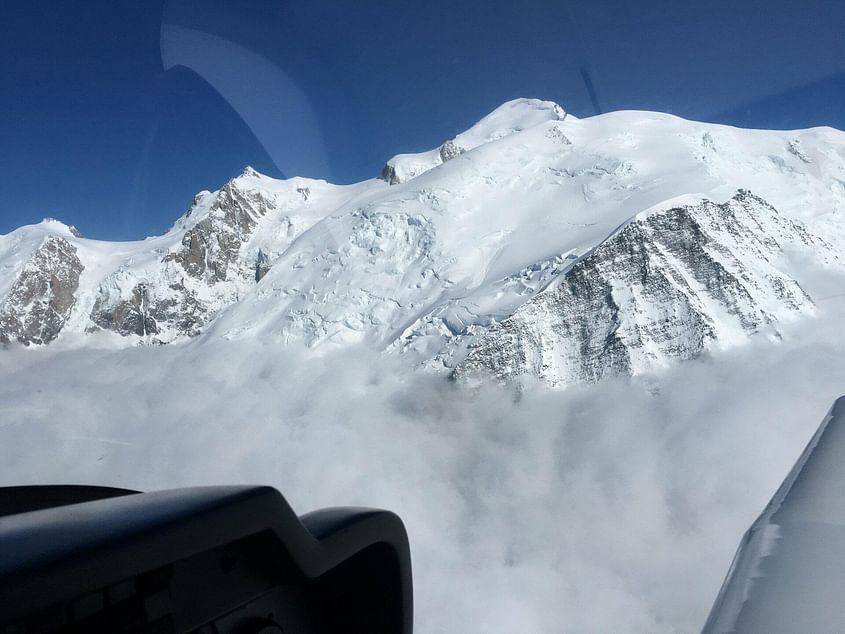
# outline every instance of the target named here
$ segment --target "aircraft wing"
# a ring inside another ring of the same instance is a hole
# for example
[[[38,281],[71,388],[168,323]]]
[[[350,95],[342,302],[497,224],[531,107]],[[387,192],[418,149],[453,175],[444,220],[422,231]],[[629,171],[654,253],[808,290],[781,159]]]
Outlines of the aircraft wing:
[[[845,632],[845,397],[841,397],[834,404],[797,462],[766,508],[744,536],[703,630],[704,634],[734,632]]]

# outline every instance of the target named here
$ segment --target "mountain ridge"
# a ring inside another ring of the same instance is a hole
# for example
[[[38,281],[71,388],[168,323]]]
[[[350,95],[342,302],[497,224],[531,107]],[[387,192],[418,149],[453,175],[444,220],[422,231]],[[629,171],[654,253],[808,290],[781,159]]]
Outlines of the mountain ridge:
[[[276,181],[249,168],[214,192],[202,191],[167,233],[138,242],[116,243],[87,240],[69,227],[52,222],[24,227],[0,238],[0,342],[41,345],[59,340],[66,345],[127,345],[207,339],[269,338],[311,346],[357,342],[406,356],[412,364],[449,372],[490,366],[479,361],[485,335],[561,286],[574,268],[643,219],[675,209],[714,209],[738,199],[757,202],[731,231],[750,230],[761,245],[779,217],[796,227],[782,247],[757,259],[734,253],[742,285],[769,289],[767,275],[801,287],[789,259],[794,248],[824,267],[839,267],[843,232],[838,218],[845,208],[845,134],[831,129],[771,132],[697,123],[658,113],[624,112],[577,120],[553,102],[522,99],[503,104],[468,130],[425,153],[398,155],[388,161],[384,177],[344,186],[300,177]],[[31,285],[25,302],[12,291],[49,236],[66,241],[82,266],[77,273],[70,257],[56,276],[42,263],[42,280]],[[596,378],[585,372],[568,371],[551,377],[536,369],[529,373],[553,385]],[[649,256],[669,276],[690,272],[653,251]],[[721,331],[713,345],[740,343],[754,332]],[[657,354],[633,371],[656,367],[685,355]],[[729,249],[730,231],[710,239],[714,249]],[[687,233],[684,248],[699,248],[704,234]],[[697,286],[690,305],[713,300]],[[776,321],[790,316],[779,308],[768,310]],[[772,274],[760,262],[778,259]],[[626,310],[648,312],[648,301]],[[712,320],[714,311],[695,309]],[[768,303],[768,294],[750,295]]]

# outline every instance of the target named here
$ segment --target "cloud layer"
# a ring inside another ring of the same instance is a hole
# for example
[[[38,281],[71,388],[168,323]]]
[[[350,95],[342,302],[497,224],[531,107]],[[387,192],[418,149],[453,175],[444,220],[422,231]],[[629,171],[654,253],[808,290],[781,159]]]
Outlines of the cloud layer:
[[[396,361],[364,350],[345,350],[313,357],[292,348],[237,344],[208,344],[122,350],[6,350],[0,353],[0,456],[3,484],[65,482],[94,483],[148,490],[197,484],[264,483],[278,487],[299,513],[330,505],[361,505],[391,508],[405,519],[412,543],[418,632],[694,631],[701,626],[742,534],[773,493],[836,396],[845,393],[845,347],[839,335],[842,297],[807,328],[790,332],[778,345],[762,338],[741,349],[708,357],[653,376],[549,392],[538,387],[519,394],[499,388],[468,390],[438,377],[410,373]]]

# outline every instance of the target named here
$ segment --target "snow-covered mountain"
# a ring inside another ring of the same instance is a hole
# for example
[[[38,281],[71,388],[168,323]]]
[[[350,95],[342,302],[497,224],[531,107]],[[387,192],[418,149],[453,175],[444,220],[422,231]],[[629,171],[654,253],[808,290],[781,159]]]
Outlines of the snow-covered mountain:
[[[845,199],[845,133],[828,128],[772,132],[697,123],[658,113],[619,112],[578,120],[552,102],[521,99],[506,103],[465,132],[425,153],[395,156],[386,163],[382,178],[344,186],[303,178],[275,180],[248,169],[215,192],[200,192],[187,212],[164,235],[126,244],[90,240],[55,220],[0,235],[0,341],[42,345],[58,340],[68,345],[107,344],[170,343],[196,337],[273,339],[315,346],[361,342],[406,357],[411,363],[470,377],[537,377],[554,386],[623,372],[634,374],[712,349],[738,345],[757,332],[777,339],[782,321],[812,317],[814,301],[801,282],[808,262],[818,268],[842,266]]]

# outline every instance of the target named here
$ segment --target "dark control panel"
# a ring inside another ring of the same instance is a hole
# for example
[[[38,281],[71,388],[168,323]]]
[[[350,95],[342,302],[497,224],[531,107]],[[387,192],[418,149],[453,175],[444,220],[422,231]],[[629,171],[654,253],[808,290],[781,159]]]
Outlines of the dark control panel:
[[[145,493],[89,487],[15,487],[0,491],[0,634],[67,632],[241,634],[356,632],[410,633],[412,629],[412,585],[407,535],[399,518],[390,512],[368,509],[325,509],[298,518],[277,491],[268,487],[212,487]]]

